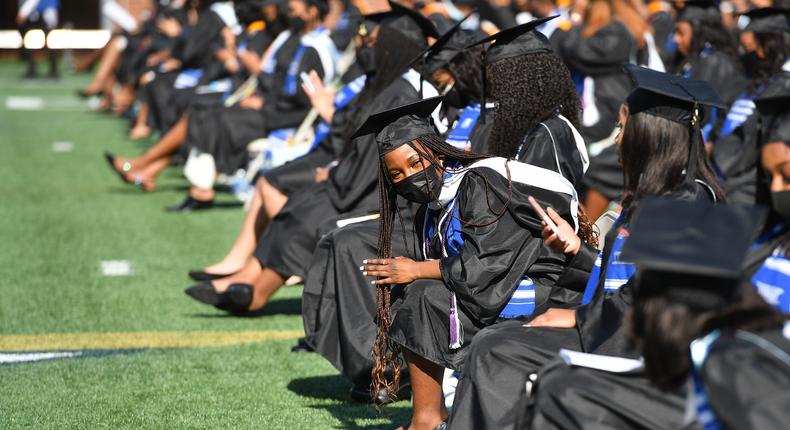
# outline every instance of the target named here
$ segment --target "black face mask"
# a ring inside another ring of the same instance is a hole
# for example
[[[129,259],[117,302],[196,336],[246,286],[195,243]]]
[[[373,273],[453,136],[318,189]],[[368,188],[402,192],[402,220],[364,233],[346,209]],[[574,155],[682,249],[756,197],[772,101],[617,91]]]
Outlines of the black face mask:
[[[785,219],[790,219],[790,191],[782,191],[778,192],[771,192],[772,205],[774,212],[780,216]]]
[[[749,78],[754,78],[759,76],[760,68],[762,61],[756,52],[752,51],[745,54],[741,56],[741,58],[744,68],[745,75]]]
[[[422,171],[415,173],[392,185],[396,193],[407,200],[417,203],[424,204],[430,203],[438,198],[443,184],[443,179],[438,176],[436,169],[432,166],[428,166]]]
[[[363,73],[368,74],[374,72],[376,68],[375,59],[375,49],[364,44],[363,46],[356,50],[356,61]]]
[[[293,31],[297,33],[299,33],[303,30],[304,30],[306,26],[306,22],[300,17],[295,17],[289,16],[288,19],[289,24],[289,28]]]

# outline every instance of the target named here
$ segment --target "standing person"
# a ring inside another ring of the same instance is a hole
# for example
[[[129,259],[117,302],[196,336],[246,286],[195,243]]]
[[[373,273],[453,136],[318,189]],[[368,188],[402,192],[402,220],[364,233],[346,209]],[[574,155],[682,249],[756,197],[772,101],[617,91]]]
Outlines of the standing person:
[[[27,63],[27,68],[25,74],[21,77],[24,79],[33,79],[39,76],[32,50],[25,46],[24,40],[29,31],[38,29],[44,32],[44,49],[47,54],[49,61],[49,71],[47,77],[51,79],[59,79],[59,75],[57,63],[57,52],[49,47],[48,38],[50,31],[56,28],[58,24],[60,4],[60,0],[26,0],[23,2],[20,0],[20,7],[16,19],[20,35],[22,36],[23,42],[20,49],[22,60]]]
[[[412,429],[433,429],[446,419],[440,383],[445,367],[458,369],[463,362],[473,337],[482,328],[507,317],[519,307],[528,314],[535,301],[520,299],[533,295],[541,299],[546,295],[563,264],[559,255],[546,251],[537,235],[540,228],[538,215],[527,207],[527,196],[533,196],[544,205],[556,206],[571,224],[577,225],[577,202],[572,184],[558,172],[501,158],[462,152],[440,140],[426,118],[438,103],[435,98],[373,115],[356,135],[375,135],[381,159],[380,176],[381,216],[378,258],[365,260],[361,269],[364,275],[372,277],[377,293],[377,334],[373,348],[375,360],[373,382],[376,389],[385,388],[394,396],[399,384],[398,356],[402,351],[408,364],[413,396]],[[391,255],[394,231],[397,195],[422,205],[415,224],[420,236],[421,257],[416,261],[407,257]]]
[[[550,309],[534,318],[519,319],[493,326],[478,335],[462,372],[450,421],[451,428],[517,428],[517,420],[526,398],[525,385],[529,376],[555,357],[559,348],[633,356],[619,331],[628,301],[620,290],[635,271],[633,265],[623,263],[618,257],[620,249],[627,240],[631,216],[644,196],[661,195],[690,200],[720,201],[722,196],[700,141],[698,123],[704,116],[696,107],[721,105],[720,99],[705,82],[690,80],[630,65],[627,70],[636,86],[620,110],[621,128],[616,140],[625,173],[626,195],[620,217],[606,237],[602,254],[576,236],[560,217],[549,209],[549,214],[561,230],[562,241],[545,225],[543,234],[549,246],[571,257],[557,284],[561,286],[578,283],[585,284],[584,304],[576,309]],[[667,414],[669,424],[673,417]]]

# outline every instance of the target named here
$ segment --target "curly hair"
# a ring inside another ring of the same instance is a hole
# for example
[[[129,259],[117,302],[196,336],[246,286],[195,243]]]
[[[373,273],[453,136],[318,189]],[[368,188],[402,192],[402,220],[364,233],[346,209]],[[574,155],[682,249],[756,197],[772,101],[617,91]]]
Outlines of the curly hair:
[[[543,121],[558,113],[566,117],[579,130],[580,102],[568,69],[559,57],[553,53],[540,52],[501,60],[487,66],[487,82],[490,96],[499,103],[489,141],[489,151],[494,155],[512,158],[526,134]]]

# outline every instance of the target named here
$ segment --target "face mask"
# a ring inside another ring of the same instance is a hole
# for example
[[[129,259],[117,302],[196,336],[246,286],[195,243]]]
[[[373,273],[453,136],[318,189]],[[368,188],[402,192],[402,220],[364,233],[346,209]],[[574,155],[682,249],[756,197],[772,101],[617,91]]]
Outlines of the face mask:
[[[762,61],[756,52],[752,51],[745,54],[740,57],[744,66],[744,70],[747,77],[752,78],[759,76],[760,66]]]
[[[366,74],[372,73],[375,69],[375,49],[363,44],[361,48],[357,49],[356,54],[356,61],[361,70]]]
[[[771,196],[773,209],[775,213],[786,219],[790,219],[790,191],[783,191],[779,192],[771,192]]]
[[[295,17],[289,16],[288,20],[290,29],[297,33],[300,33],[306,26],[306,22],[300,17]]]
[[[432,166],[428,166],[422,171],[415,173],[404,179],[392,185],[396,193],[402,197],[410,201],[422,204],[426,204],[435,200],[438,198],[443,184],[443,179],[438,176],[436,169]]]

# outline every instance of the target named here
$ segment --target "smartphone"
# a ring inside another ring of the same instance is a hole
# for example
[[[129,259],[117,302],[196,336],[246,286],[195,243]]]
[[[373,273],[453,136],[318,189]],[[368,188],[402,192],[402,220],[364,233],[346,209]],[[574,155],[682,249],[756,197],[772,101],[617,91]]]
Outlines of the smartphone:
[[[315,92],[315,88],[311,82],[310,81],[309,76],[307,72],[301,71],[300,76],[302,82],[307,88],[307,89],[310,93],[314,93]]]
[[[535,199],[531,196],[529,196],[528,199],[529,202],[542,219],[558,237],[561,240],[560,234],[558,226],[554,223],[548,215]]]

